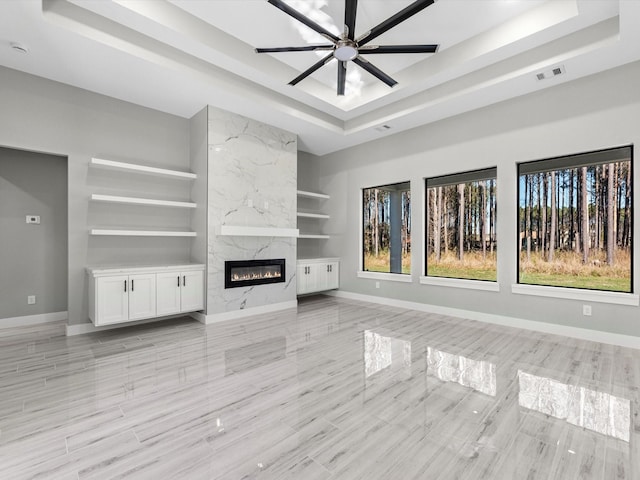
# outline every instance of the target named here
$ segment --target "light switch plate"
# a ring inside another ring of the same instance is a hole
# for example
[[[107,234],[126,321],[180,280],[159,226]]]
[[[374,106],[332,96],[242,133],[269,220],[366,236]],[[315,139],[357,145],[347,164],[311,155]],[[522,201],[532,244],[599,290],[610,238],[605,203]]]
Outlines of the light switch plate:
[[[40,216],[38,215],[26,215],[26,223],[29,224],[40,224]]]

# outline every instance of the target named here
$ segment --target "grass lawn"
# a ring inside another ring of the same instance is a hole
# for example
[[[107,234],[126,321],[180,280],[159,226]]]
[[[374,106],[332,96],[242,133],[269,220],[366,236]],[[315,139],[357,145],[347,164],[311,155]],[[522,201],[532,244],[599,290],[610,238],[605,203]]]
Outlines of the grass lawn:
[[[630,293],[630,278],[595,276],[581,276],[554,274],[537,273],[520,273],[520,284],[567,287],[621,292]]]
[[[497,272],[495,269],[471,268],[465,267],[457,268],[445,265],[428,265],[427,272],[428,277],[429,276],[450,278],[467,279],[480,280],[497,281]]]
[[[390,267],[387,265],[383,265],[372,263],[374,264],[365,265],[365,270],[370,272],[374,272],[389,273]],[[405,274],[410,274],[410,266],[408,265],[403,265],[402,268],[402,273]]]
[[[365,255],[364,262],[364,270],[366,271],[373,272],[390,273],[390,255],[388,250],[381,250],[379,255],[377,256],[370,254]],[[402,258],[402,274],[411,274],[411,259],[410,254],[404,254]]]

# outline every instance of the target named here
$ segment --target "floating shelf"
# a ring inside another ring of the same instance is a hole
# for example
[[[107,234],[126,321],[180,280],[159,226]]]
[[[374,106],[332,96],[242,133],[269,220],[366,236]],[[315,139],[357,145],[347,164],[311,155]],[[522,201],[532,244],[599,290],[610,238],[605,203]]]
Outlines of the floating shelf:
[[[329,235],[319,234],[299,234],[298,237],[300,239],[329,239],[330,237]]]
[[[329,195],[313,192],[312,192],[297,190],[297,195],[303,197],[311,198],[324,199],[329,199],[330,197]]]
[[[188,179],[196,179],[197,175],[193,173],[166,169],[135,164],[110,160],[97,158],[92,158],[90,163],[93,165],[118,169],[143,173],[167,176]]]
[[[297,212],[297,216],[300,217],[310,218],[325,219],[329,219],[330,217],[329,215],[325,214],[314,213],[306,212]]]
[[[239,236],[262,237],[299,237],[299,229],[268,227],[259,227],[237,226],[221,225],[219,234],[225,236]]]
[[[96,201],[103,202],[127,204],[173,207],[184,208],[196,208],[196,203],[191,202],[173,201],[153,199],[132,197],[117,196],[97,194],[91,194],[91,200]]]
[[[130,230],[108,229],[91,229],[89,234],[100,236],[139,236],[170,237],[196,237],[196,232],[186,231],[160,231]]]

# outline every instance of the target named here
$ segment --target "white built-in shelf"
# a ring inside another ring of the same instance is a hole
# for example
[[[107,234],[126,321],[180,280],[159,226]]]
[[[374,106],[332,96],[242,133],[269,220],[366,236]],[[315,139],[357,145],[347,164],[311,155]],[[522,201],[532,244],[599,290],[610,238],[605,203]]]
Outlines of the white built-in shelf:
[[[329,199],[331,196],[324,194],[315,192],[311,192],[307,191],[297,190],[297,195],[300,197],[304,197],[314,199]],[[297,211],[297,217],[301,218],[322,219],[328,219],[331,217],[327,214],[306,212]],[[321,234],[312,234],[302,234],[298,235],[298,239],[328,239],[331,237],[329,235]]]
[[[328,219],[331,217],[327,214],[325,214],[306,212],[302,212],[298,211],[297,214],[298,217],[310,218],[323,219]]]
[[[300,239],[329,239],[330,237],[329,235],[319,234],[299,234],[298,237]]]
[[[188,231],[161,231],[139,230],[108,229],[107,229],[91,229],[89,234],[99,236],[125,236],[168,237],[196,237],[196,232]]]
[[[331,196],[325,194],[313,192],[298,190],[297,191],[297,195],[303,197],[311,198],[324,199],[329,199],[330,197]]]
[[[135,171],[141,173],[160,175],[186,179],[196,179],[197,175],[190,172],[179,171],[129,163],[97,158],[92,158],[90,163],[93,165],[129,171]]]
[[[259,227],[241,226],[221,225],[219,234],[225,236],[238,236],[261,237],[299,237],[299,229],[270,227]]]
[[[157,206],[184,208],[196,208],[196,203],[190,202],[176,201],[131,197],[96,194],[91,194],[91,200],[95,201],[104,202],[126,204]]]

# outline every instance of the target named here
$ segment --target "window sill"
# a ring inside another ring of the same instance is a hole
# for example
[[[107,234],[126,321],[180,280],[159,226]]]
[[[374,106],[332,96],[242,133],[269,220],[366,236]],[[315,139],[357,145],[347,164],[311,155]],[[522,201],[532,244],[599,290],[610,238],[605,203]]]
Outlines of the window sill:
[[[511,288],[513,294],[519,294],[566,299],[622,305],[637,306],[640,304],[640,296],[628,293],[608,292],[593,290],[578,289],[568,288],[533,285],[513,284]]]
[[[420,276],[420,284],[429,285],[450,287],[497,292],[500,290],[499,285],[497,282],[466,279],[448,278],[444,277]]]
[[[387,273],[380,272],[358,271],[356,276],[359,278],[363,278],[397,282],[412,283],[412,276],[409,274]]]

